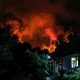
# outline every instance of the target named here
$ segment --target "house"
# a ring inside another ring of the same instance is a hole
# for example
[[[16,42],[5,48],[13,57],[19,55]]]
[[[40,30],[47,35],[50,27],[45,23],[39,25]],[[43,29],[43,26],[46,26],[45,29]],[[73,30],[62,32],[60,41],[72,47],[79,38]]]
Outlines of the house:
[[[62,69],[67,70],[65,71],[70,71],[80,66],[80,54],[76,53],[77,54],[74,54],[62,57]]]

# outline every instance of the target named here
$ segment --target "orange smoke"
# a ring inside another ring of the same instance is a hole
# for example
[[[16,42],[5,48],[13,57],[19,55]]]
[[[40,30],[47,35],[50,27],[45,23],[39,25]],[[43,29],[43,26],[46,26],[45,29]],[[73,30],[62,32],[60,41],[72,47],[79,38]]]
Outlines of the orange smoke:
[[[45,29],[45,31],[46,35],[50,37],[50,40],[55,40],[56,42],[57,38],[57,34],[53,31],[52,30],[51,28],[49,28]]]
[[[60,34],[60,29],[59,31],[55,29],[58,29],[54,27],[57,27],[55,17],[50,14],[31,14],[29,18],[28,16],[28,20],[26,17],[26,21],[22,21],[27,24],[23,25],[25,26],[22,26],[22,28],[20,28],[20,24],[18,20],[11,20],[11,19],[7,21],[7,25],[8,23],[11,27],[11,35],[17,35],[18,37],[19,42],[24,43],[25,42],[29,42],[32,46],[33,47],[40,47],[42,49],[48,49],[50,53],[54,52],[56,48],[57,47],[55,42],[57,41],[58,31]]]

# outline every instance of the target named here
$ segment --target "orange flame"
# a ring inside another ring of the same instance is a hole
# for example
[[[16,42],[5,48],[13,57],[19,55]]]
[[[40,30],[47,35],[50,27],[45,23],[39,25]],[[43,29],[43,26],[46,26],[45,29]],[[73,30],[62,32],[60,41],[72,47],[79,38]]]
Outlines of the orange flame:
[[[48,49],[50,53],[54,52],[56,48],[57,47],[55,43],[53,45],[53,40],[54,42],[57,41],[57,37],[58,31],[56,33],[55,27],[57,27],[56,24],[54,17],[50,14],[34,14],[36,15],[32,14],[26,21],[23,21],[27,24],[25,25],[21,28],[20,27],[20,22],[19,24],[18,20],[10,20],[12,19],[8,20],[7,25],[8,23],[11,27],[11,35],[14,36],[12,35],[17,35],[18,37],[19,42],[24,43],[24,42],[28,42],[34,47],[40,47],[42,49]]]

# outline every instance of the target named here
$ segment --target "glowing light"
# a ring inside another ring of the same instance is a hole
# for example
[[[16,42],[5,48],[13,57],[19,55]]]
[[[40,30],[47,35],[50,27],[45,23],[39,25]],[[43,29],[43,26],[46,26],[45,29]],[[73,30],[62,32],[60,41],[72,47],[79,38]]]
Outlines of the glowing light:
[[[51,58],[48,54],[47,57],[49,60]]]
[[[57,46],[55,44],[51,44],[48,46],[45,45],[41,48],[44,49],[48,49],[49,53],[51,53],[55,52],[55,50]]]
[[[57,36],[55,32],[53,32],[51,28],[47,28],[46,30],[45,28],[46,35],[48,35],[49,36],[51,40],[57,40]]]
[[[73,68],[78,67],[78,57],[72,57],[71,60],[71,67]]]

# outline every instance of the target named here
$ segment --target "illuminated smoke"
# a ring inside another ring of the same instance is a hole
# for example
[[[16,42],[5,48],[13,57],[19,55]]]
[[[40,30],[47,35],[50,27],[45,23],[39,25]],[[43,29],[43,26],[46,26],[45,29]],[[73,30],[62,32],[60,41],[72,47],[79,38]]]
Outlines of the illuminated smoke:
[[[6,25],[10,25],[10,30],[11,36],[15,35],[18,36],[18,41],[22,43],[27,42],[31,44],[33,48],[34,47],[40,47],[42,49],[48,49],[50,53],[54,52],[56,48],[56,43],[58,34],[60,29],[59,30],[57,29],[58,27],[56,23],[55,17],[50,14],[42,13],[44,14],[39,13],[41,14],[31,14],[27,19],[26,17],[26,21],[23,22],[27,24],[21,26],[21,22],[20,24],[19,19],[15,18],[17,19],[9,18],[7,19],[5,23]]]
[[[34,15],[32,14],[29,20],[29,22],[27,19],[28,23],[26,21],[27,25],[27,26],[24,27],[22,33],[21,31],[21,36],[20,36],[23,42],[27,42],[32,43],[30,44],[34,47],[40,47],[42,49],[47,49],[50,51],[48,52],[52,52],[55,51],[56,47],[56,45],[51,42],[53,41],[57,41],[57,35],[55,31],[55,25],[57,27],[55,23],[55,20],[53,16],[49,14],[36,14]]]
[[[33,14],[34,13],[30,14],[31,15],[27,17],[29,18],[25,17],[27,18],[24,20],[25,25],[24,23],[22,26],[20,20],[16,18],[12,18],[8,17],[5,23],[6,25],[10,25],[10,30],[11,36],[15,35],[18,36],[18,41],[22,43],[27,42],[31,44],[33,48],[34,47],[40,47],[42,49],[48,49],[50,53],[56,52],[55,51],[56,47],[57,49],[56,42],[58,41],[57,39],[60,34],[64,35],[63,36],[63,40],[68,43],[69,41],[68,37],[70,34],[70,32],[63,32],[65,31],[61,28],[62,27],[58,25],[56,20],[54,16],[51,14],[47,13]]]
[[[11,36],[15,35],[18,36],[18,41],[22,43],[27,42],[29,42],[32,46],[33,47],[40,47],[42,49],[48,49],[50,53],[54,52],[57,47],[56,44],[57,38],[59,34],[60,36],[61,32],[64,36],[64,41],[67,41],[68,43],[68,36],[66,35],[65,34],[63,30],[56,20],[55,15],[58,14],[63,18],[68,19],[72,15],[69,15],[69,14],[64,7],[64,5],[66,2],[66,0],[59,1],[53,0],[35,0],[37,1],[31,0],[12,0],[14,1],[8,0],[4,2],[4,0],[0,2],[0,4],[4,4],[0,7],[1,12],[5,13],[10,12],[12,12],[18,16],[16,17],[20,17],[20,19],[21,19],[23,23],[22,28],[21,25],[18,19],[10,19],[7,21],[7,25],[9,24],[11,27],[11,32],[10,30]]]

